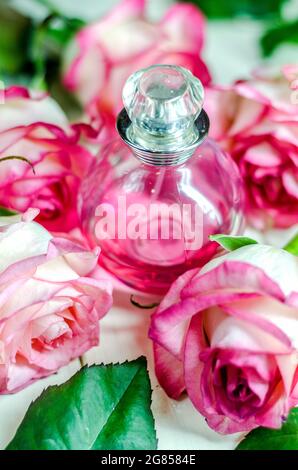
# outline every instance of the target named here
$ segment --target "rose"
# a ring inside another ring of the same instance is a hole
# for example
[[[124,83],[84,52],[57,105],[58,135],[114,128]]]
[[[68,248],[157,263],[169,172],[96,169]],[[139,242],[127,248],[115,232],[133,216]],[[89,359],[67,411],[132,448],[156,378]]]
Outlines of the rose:
[[[112,303],[110,282],[103,280],[96,280],[87,275],[94,270],[97,263],[98,253],[89,251],[69,238],[54,237],[44,228],[32,220],[37,211],[30,210],[23,216],[0,217],[0,390],[1,394],[12,393],[24,387],[36,379],[50,375],[73,359],[81,355],[91,347],[98,344],[99,332],[98,320],[108,311]]]
[[[70,127],[66,117],[54,100],[43,94],[35,95],[29,93],[26,89],[19,87],[12,87],[5,90],[5,102],[1,105],[0,128],[0,160],[9,156],[18,156],[25,157],[33,165],[34,173],[26,161],[14,160],[0,161],[0,205],[22,212],[26,211],[30,207],[41,209],[37,220],[50,230],[67,231],[78,225],[77,206],[76,198],[79,185],[89,166],[92,156],[78,141],[83,126]],[[85,130],[92,130],[86,126]]]
[[[256,244],[247,246],[212,260],[202,269],[195,269],[185,273],[174,283],[153,316],[149,335],[154,341],[156,375],[169,397],[178,398],[185,389],[193,404],[206,419],[210,427],[221,433],[230,433],[249,430],[260,425],[273,428],[280,428],[290,409],[298,403],[298,258],[283,250],[263,245]]]
[[[94,112],[95,107],[112,119],[122,106],[121,94],[124,83],[130,74],[141,68],[158,63],[167,63],[181,65],[189,69],[205,83],[210,82],[210,75],[205,65],[199,56],[203,45],[204,33],[204,19],[200,11],[194,5],[175,5],[169,9],[163,19],[158,23],[149,22],[145,17],[145,0],[124,0],[106,17],[82,29],[78,34],[66,53],[64,83],[69,89],[77,94],[83,104],[87,106],[89,111]]]
[[[211,136],[220,141],[224,149],[229,151],[239,167],[244,179],[247,197],[246,212],[250,223],[259,229],[267,229],[274,226],[284,228],[297,223],[298,217],[298,106],[294,104],[293,97],[295,83],[293,79],[294,66],[289,66],[284,68],[282,76],[275,77],[259,72],[251,81],[240,81],[229,87],[216,87],[208,89],[206,95],[206,108],[211,118]]]
[[[66,52],[64,82],[67,88],[74,92],[86,107],[88,112],[93,115],[97,114],[98,110],[105,115],[107,120],[112,120],[114,126],[115,114],[123,107],[121,97],[123,85],[130,74],[141,68],[158,63],[165,63],[181,65],[189,69],[202,80],[205,85],[211,78],[205,65],[199,56],[203,45],[204,31],[204,20],[200,11],[194,5],[175,5],[169,9],[163,19],[158,23],[152,23],[145,18],[145,0],[124,0],[106,17],[84,28],[79,32]]]

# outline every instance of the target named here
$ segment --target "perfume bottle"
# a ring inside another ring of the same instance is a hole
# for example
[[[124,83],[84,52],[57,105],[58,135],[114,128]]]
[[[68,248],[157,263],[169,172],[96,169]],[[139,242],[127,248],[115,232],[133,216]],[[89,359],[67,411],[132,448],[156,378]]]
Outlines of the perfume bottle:
[[[216,254],[219,245],[209,240],[209,236],[216,233],[239,234],[242,229],[242,186],[237,167],[228,155],[220,150],[216,143],[208,138],[209,120],[203,108],[204,89],[200,81],[184,68],[170,65],[157,65],[135,72],[127,81],[123,90],[124,109],[120,113],[117,120],[117,128],[120,138],[108,144],[103,150],[100,158],[93,164],[87,177],[83,182],[79,199],[82,225],[92,244],[101,246],[100,263],[127,285],[139,290],[157,294],[164,294],[179,275],[194,267],[202,266]]]

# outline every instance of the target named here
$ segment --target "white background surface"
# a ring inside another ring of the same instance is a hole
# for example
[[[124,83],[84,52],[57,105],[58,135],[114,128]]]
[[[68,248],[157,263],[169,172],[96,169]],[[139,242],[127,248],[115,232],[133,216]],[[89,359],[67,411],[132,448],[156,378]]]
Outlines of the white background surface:
[[[241,436],[221,436],[210,430],[203,419],[193,407],[187,397],[177,402],[170,400],[160,388],[155,379],[152,362],[151,344],[147,337],[147,333],[151,311],[140,310],[130,304],[128,294],[116,292],[114,306],[111,311],[101,322],[101,344],[87,353],[82,359],[83,363],[99,363],[120,362],[137,358],[141,355],[147,355],[153,392],[152,408],[155,417],[159,449],[233,449]],[[216,82],[227,83],[237,78],[249,76],[250,70],[260,64],[257,39],[264,26],[246,19],[240,22],[224,21],[209,23],[208,27],[205,57]],[[53,376],[39,381],[20,392],[14,395],[0,397],[0,448],[4,449],[13,436],[29,405],[48,385],[64,382],[80,368],[80,361],[76,360]],[[65,8],[78,8],[78,13],[88,18],[95,17],[94,5],[101,9],[106,8],[117,1],[103,2],[99,0],[84,0],[84,2],[73,2],[73,0],[63,0]],[[295,228],[287,232],[276,231],[266,235],[266,240],[281,247],[295,232]],[[277,64],[294,56],[292,48],[281,48],[275,56],[273,62]],[[165,5],[172,2],[151,0],[150,9],[155,17],[159,16]],[[25,7],[30,4],[30,0],[16,0],[17,4],[22,2]],[[254,232],[248,233],[261,241],[262,237]],[[62,0],[52,0],[60,5]],[[42,11],[35,14],[42,14]]]

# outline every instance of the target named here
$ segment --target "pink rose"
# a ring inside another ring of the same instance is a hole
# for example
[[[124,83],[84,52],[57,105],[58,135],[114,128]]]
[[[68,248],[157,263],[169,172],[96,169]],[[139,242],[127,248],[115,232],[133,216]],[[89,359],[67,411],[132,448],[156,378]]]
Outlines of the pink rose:
[[[96,280],[87,276],[97,265],[98,254],[87,250],[69,239],[54,237],[44,228],[32,220],[37,211],[30,210],[24,216],[0,217],[0,390],[0,394],[12,393],[24,387],[37,379],[51,374],[98,343],[99,329],[98,320],[110,309],[112,301],[110,283],[105,280]]]
[[[298,222],[298,104],[297,93],[298,66],[288,66],[283,69],[284,75],[273,78],[260,72],[251,81],[240,81],[229,87],[216,87],[208,89],[206,99],[206,108],[209,113],[211,121],[211,136],[220,141],[225,150],[229,151],[237,163],[243,176],[246,188],[247,200],[246,211],[250,222],[258,229],[265,229],[273,227],[288,227]],[[294,80],[296,69],[297,79]]]
[[[256,244],[247,246],[212,260],[202,269],[194,269],[181,276],[173,285],[152,318],[150,336],[154,342],[156,373],[160,383],[170,397],[177,399],[185,390],[194,405],[206,419],[210,427],[221,433],[230,433],[249,430],[258,426],[280,428],[290,409],[298,403],[298,258],[283,250],[263,245]]]
[[[92,155],[78,142],[82,126],[70,127],[66,117],[55,101],[45,95],[32,96],[26,89],[19,87],[11,87],[5,91],[5,102],[1,104],[0,127],[0,159],[9,156],[19,156],[27,158],[34,167],[35,174],[28,163],[18,160],[0,161],[0,205],[22,212],[26,211],[30,207],[41,209],[37,220],[50,230],[68,231],[78,224],[76,204],[77,191],[81,180],[88,168]],[[84,128],[89,131],[88,126]]]
[[[141,68],[158,63],[167,63],[181,65],[191,70],[205,84],[210,81],[210,75],[205,65],[199,56],[202,49],[204,36],[204,19],[201,13],[195,6],[188,4],[171,6],[160,23],[153,23],[146,19],[145,12],[146,0],[123,0],[106,17],[82,29],[77,35],[66,54],[64,82],[67,88],[74,92],[88,109],[88,113],[95,114],[99,111],[114,122],[115,115],[123,107],[121,97],[123,85],[130,74]]]

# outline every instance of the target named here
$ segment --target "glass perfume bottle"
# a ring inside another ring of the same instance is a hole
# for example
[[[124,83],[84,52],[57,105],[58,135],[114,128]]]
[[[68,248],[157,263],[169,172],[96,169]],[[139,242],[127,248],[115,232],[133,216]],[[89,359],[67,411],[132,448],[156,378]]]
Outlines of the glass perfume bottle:
[[[124,109],[118,115],[117,128],[121,138],[108,144],[102,152],[100,159],[94,163],[82,185],[79,202],[83,227],[93,245],[99,245],[101,249],[100,263],[121,280],[134,288],[151,293],[164,294],[175,279],[184,272],[194,267],[202,266],[216,254],[219,246],[208,239],[211,234],[219,233],[240,234],[242,227],[242,186],[237,167],[228,155],[220,150],[216,143],[208,138],[209,119],[202,107],[204,91],[201,82],[187,70],[181,67],[168,65],[157,65],[135,72],[127,81],[123,90]]]

